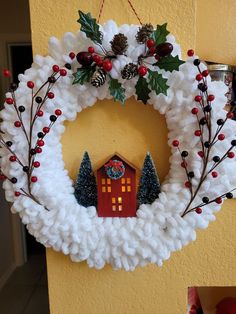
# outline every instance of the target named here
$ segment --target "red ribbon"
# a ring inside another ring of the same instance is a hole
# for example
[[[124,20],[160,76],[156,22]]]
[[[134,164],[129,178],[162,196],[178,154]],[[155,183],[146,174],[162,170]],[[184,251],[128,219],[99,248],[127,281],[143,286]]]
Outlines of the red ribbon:
[[[122,168],[123,163],[121,161],[117,161],[111,160],[105,165],[105,168],[112,167],[112,168],[116,168],[120,171],[123,172],[123,166]]]

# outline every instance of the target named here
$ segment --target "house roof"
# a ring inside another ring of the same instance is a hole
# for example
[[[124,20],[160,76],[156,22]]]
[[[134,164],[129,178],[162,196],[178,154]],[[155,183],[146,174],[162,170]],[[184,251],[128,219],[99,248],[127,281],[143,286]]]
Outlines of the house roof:
[[[118,153],[115,152],[114,154],[109,157],[109,158],[105,160],[105,162],[97,168],[97,171],[103,167],[106,163],[115,157],[117,157],[122,160],[132,168],[135,170],[139,171],[139,169],[133,164],[124,157]]]

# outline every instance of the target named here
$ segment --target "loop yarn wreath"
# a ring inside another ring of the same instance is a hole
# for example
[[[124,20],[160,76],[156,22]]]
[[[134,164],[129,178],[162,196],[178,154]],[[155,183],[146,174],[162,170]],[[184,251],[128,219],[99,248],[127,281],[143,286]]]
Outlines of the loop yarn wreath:
[[[232,198],[236,182],[236,176],[232,175],[236,169],[234,149],[236,145],[235,126],[231,113],[224,110],[226,88],[223,83],[212,82],[206,68],[194,54],[192,50],[188,51],[188,58],[186,62],[180,60],[180,48],[175,39],[166,29],[166,24],[154,28],[150,23],[140,26],[130,25],[117,26],[114,21],[109,21],[103,25],[98,25],[91,15],[79,11],[81,30],[76,34],[66,33],[61,40],[52,37],[49,42],[49,53],[46,57],[35,55],[32,67],[19,76],[20,82],[18,87],[12,82],[1,114],[0,153],[0,173],[7,200],[12,203],[12,213],[18,213],[31,234],[40,242],[46,246],[69,255],[76,262],[87,260],[88,266],[102,269],[107,262],[117,269],[133,270],[138,266],[154,263],[159,266],[170,257],[171,252],[178,250],[196,238],[196,228],[206,228],[215,218],[215,212],[219,211],[225,198]],[[99,218],[94,206],[86,208],[78,204],[74,196],[73,183],[64,165],[60,140],[65,128],[63,124],[65,120],[74,120],[80,111],[95,104],[98,99],[113,99],[123,103],[132,96],[144,103],[151,105],[166,117],[168,129],[168,143],[172,148],[169,173],[162,185],[162,191],[152,204],[142,204],[137,211],[137,218]],[[4,76],[10,76],[9,70],[4,70]]]

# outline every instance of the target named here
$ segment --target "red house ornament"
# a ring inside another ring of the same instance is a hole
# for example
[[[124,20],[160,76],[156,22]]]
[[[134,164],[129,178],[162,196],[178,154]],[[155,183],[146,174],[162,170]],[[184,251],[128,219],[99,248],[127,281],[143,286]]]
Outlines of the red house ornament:
[[[118,154],[116,154],[111,158],[97,170],[98,203],[97,209],[99,217],[136,217],[136,167],[124,158]]]

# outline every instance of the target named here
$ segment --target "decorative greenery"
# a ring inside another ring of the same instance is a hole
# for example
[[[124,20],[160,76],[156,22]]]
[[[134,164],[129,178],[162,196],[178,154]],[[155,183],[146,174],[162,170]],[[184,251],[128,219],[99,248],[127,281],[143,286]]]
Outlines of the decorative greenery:
[[[166,42],[166,38],[169,33],[170,32],[166,29],[167,27],[167,23],[166,23],[162,25],[157,25],[157,26],[156,30],[152,33],[151,38],[155,40],[156,45],[158,45],[162,43]]]
[[[147,80],[143,77],[139,77],[139,78],[135,87],[137,96],[137,99],[142,101],[145,105],[146,104],[149,98],[149,94],[151,91],[148,86]]]
[[[72,85],[77,84],[84,85],[84,83],[86,83],[90,82],[92,76],[96,69],[96,66],[89,66],[87,67],[82,67],[77,69],[77,72],[73,73],[74,79]]]
[[[99,26],[96,22],[96,19],[92,18],[91,14],[89,13],[86,14],[79,10],[79,14],[80,18],[76,21],[81,24],[81,31],[85,33],[87,37],[91,39],[93,42],[97,43],[102,44],[102,40],[103,36],[101,32],[99,30]]]
[[[139,187],[137,197],[139,204],[150,204],[155,201],[161,191],[161,189],[159,179],[157,175],[155,167],[151,156],[150,153],[147,153],[144,162],[140,179]]]
[[[151,88],[157,95],[161,93],[165,95],[167,95],[167,91],[169,87],[166,83],[167,81],[167,79],[163,78],[163,76],[157,72],[149,69],[148,72],[149,85]]]
[[[178,56],[172,57],[174,56],[170,55],[160,59],[161,60],[154,64],[154,66],[158,66],[159,68],[164,70],[167,71],[172,72],[174,70],[179,70],[179,66],[185,63],[182,59],[181,61]]]
[[[125,89],[123,88],[121,83],[116,79],[114,79],[110,78],[109,85],[109,89],[110,93],[114,98],[115,101],[120,101],[123,106],[125,102]]]
[[[85,152],[81,164],[78,175],[77,180],[75,184],[75,196],[79,204],[86,207],[91,206],[96,206],[97,204],[97,190],[96,179],[92,169],[91,161],[87,152]]]

